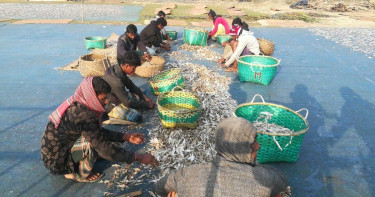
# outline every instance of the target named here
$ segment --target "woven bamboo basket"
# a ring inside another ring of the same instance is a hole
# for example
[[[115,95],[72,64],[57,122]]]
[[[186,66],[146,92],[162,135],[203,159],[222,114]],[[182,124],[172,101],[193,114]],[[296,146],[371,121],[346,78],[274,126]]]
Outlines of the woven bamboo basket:
[[[145,61],[141,66],[136,67],[135,72],[138,76],[145,77],[152,77],[152,76],[155,72],[162,71],[164,67],[165,63],[165,59],[159,56],[152,56],[152,58],[150,62]]]
[[[184,79],[181,74],[181,70],[177,68],[172,68],[174,69],[169,69],[161,72],[154,76],[149,79],[149,86],[150,84],[152,90],[155,95],[159,95],[163,93],[171,91],[175,86],[179,86],[184,87],[185,83]]]
[[[273,54],[274,52],[274,43],[265,39],[261,38],[257,38],[258,44],[259,42],[260,51],[265,55],[269,56]]]
[[[180,87],[176,86],[169,92],[167,92],[159,96],[157,100],[158,112],[160,118],[163,126],[167,128],[183,127],[188,128],[192,128],[192,129],[197,127],[197,121],[200,115],[200,103],[198,97],[192,93],[184,90]],[[179,88],[183,91],[175,91],[176,88]]]
[[[281,105],[270,103],[266,103],[261,95],[256,94],[250,103],[243,104],[238,106],[235,111],[235,116],[244,118],[252,122],[253,122],[259,117],[261,112],[268,112],[273,114],[272,119],[267,122],[272,123],[294,131],[295,132],[290,134],[284,133],[273,133],[257,131],[258,135],[257,140],[261,147],[258,151],[257,160],[259,163],[272,162],[294,162],[298,159],[299,153],[305,134],[309,128],[309,125],[307,121],[308,114],[308,110],[304,108],[297,111],[294,111]],[[255,97],[260,97],[263,102],[254,102]],[[304,117],[298,113],[302,111],[307,111]]]
[[[87,54],[81,57],[80,56],[78,69],[83,77],[94,76],[102,76],[104,75],[106,70],[111,66],[111,64],[109,60],[105,55],[97,54]]]
[[[242,56],[237,59],[238,64],[238,68],[239,78],[241,82],[252,82],[259,83],[264,85],[268,85],[270,83],[274,76],[276,72],[277,68],[280,63],[281,60],[272,57],[266,56],[246,55],[248,56]]]
[[[184,39],[184,43],[187,43],[191,45],[204,46],[206,46],[207,45],[208,31],[203,29],[189,29],[185,28],[184,31],[184,35],[183,33]]]

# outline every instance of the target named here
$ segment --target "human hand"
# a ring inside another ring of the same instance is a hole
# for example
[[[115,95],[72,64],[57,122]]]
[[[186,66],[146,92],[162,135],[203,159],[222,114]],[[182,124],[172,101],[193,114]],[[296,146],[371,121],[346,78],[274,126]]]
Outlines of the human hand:
[[[149,154],[135,154],[135,161],[137,161],[143,164],[150,165],[155,168],[155,167],[159,166],[159,163],[153,155]]]
[[[155,104],[150,100],[146,102],[150,103],[149,104],[149,109],[153,109],[155,106]]]
[[[226,61],[226,59],[224,58],[222,58],[217,62],[221,64],[222,63]]]
[[[222,43],[222,47],[223,45],[224,47],[230,42],[226,41]]]
[[[165,45],[164,48],[167,52],[168,51],[172,48],[168,45]]]
[[[134,144],[141,144],[145,142],[146,140],[144,136],[144,134],[140,133],[133,133],[131,134],[125,134],[124,136],[124,140]]]
[[[152,58],[149,53],[145,53],[143,56],[143,58],[147,61],[151,61],[151,57]]]

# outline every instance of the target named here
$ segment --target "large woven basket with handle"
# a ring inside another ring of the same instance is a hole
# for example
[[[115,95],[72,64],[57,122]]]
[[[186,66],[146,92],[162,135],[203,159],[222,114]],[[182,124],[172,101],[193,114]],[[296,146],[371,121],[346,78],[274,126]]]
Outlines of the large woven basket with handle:
[[[268,56],[267,56],[245,55],[247,56],[242,56],[237,59],[238,63],[238,68],[239,78],[241,82],[252,82],[259,83],[264,85],[268,85],[270,83],[274,76],[276,72],[277,68],[280,63],[281,60]]]
[[[257,39],[259,46],[260,50],[264,55],[269,56],[273,54],[274,52],[274,43],[268,40],[261,38],[257,38]]]
[[[175,86],[179,86],[184,87],[185,83],[184,79],[181,74],[181,70],[177,68],[172,68],[174,69],[169,69],[161,72],[157,74],[149,79],[149,86],[150,84],[152,90],[155,95],[159,95],[163,93],[171,91]]]
[[[105,55],[97,54],[86,54],[88,55],[81,56],[79,60],[79,64],[78,68],[80,72],[80,73],[83,77],[94,76],[102,76],[104,75],[106,70],[111,66],[111,64],[109,60]]]
[[[291,133],[274,133],[257,131],[258,135],[257,140],[261,147],[258,151],[257,160],[259,163],[272,162],[295,162],[298,158],[300,149],[306,132],[309,128],[309,125],[307,121],[308,110],[304,108],[297,111],[292,110],[283,106],[271,103],[266,103],[261,95],[256,94],[250,103],[243,104],[238,106],[235,111],[235,116],[244,118],[252,122],[256,121],[263,111],[273,114],[272,119],[268,120],[268,123],[272,123],[289,129],[295,132]],[[255,97],[260,97],[263,102],[254,102]],[[302,111],[306,111],[306,115],[303,117],[298,113]]]
[[[135,72],[138,76],[145,77],[152,77],[153,73],[164,70],[163,69],[165,64],[165,59],[159,56],[152,56],[152,58],[150,62],[146,61],[140,66],[136,67]]]
[[[200,115],[200,103],[198,98],[193,93],[185,91],[181,87],[177,86],[169,92],[167,92],[159,96],[157,100],[158,112],[163,126],[168,128],[181,127],[192,128],[196,128],[198,119]],[[182,91],[175,91],[176,88],[180,88]]]

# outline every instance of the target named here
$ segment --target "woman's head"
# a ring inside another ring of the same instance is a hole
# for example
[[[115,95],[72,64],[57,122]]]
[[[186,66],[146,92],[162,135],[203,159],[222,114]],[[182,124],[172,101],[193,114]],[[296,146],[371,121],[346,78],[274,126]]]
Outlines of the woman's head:
[[[233,19],[232,24],[232,26],[242,26],[242,21],[239,17],[235,17],[237,18]]]
[[[99,77],[93,77],[92,81],[92,85],[96,95],[101,105],[104,106],[108,103],[107,95],[110,94],[111,90],[111,88],[109,84],[106,81]]]
[[[247,23],[246,22],[242,22],[242,25],[240,30],[239,31],[238,36],[240,36],[242,34],[243,30],[248,31],[249,31],[249,28]]]
[[[216,15],[215,11],[214,11],[210,9],[210,10],[208,14],[209,18],[212,20],[214,20],[216,16]]]
[[[236,162],[243,163],[254,164],[256,159],[257,152],[260,147],[259,143],[256,140],[257,135],[256,128],[247,120],[242,118],[236,117],[232,117],[223,120],[220,122],[216,130],[216,150],[218,155],[224,159]]]

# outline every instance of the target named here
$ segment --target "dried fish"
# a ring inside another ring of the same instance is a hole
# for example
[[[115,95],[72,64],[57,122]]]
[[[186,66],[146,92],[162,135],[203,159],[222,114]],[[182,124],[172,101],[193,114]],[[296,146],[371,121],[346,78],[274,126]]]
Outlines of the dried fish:
[[[137,184],[145,184],[154,183],[174,169],[178,169],[193,164],[209,162],[216,155],[215,146],[215,130],[219,122],[223,119],[231,116],[237,105],[237,102],[231,98],[229,91],[230,78],[222,75],[204,66],[190,62],[191,58],[189,54],[191,52],[195,59],[215,60],[221,56],[207,47],[185,45],[181,45],[179,49],[186,49],[162,54],[168,62],[165,66],[165,69],[174,68],[181,68],[181,73],[185,80],[185,88],[192,91],[199,98],[201,105],[201,115],[198,121],[197,128],[193,129],[185,129],[181,128],[169,129],[162,127],[159,117],[156,110],[147,114],[147,123],[128,127],[128,129],[139,129],[142,127],[151,128],[148,129],[150,141],[143,152],[147,152],[151,153],[156,157],[160,164],[158,168],[154,169],[149,166],[142,165],[136,167],[140,169],[139,174],[134,174],[134,164],[130,166],[123,164],[114,175],[111,181],[120,184],[124,184],[127,188]],[[200,53],[211,53],[204,55],[197,55]]]
[[[272,118],[273,114],[269,112],[260,112],[260,116],[255,120],[253,124],[257,129],[259,131],[263,132],[276,133],[280,133],[287,134],[294,133],[294,131],[293,131],[288,128],[283,127],[279,125],[272,123],[268,123]],[[263,119],[265,121],[260,121]]]

